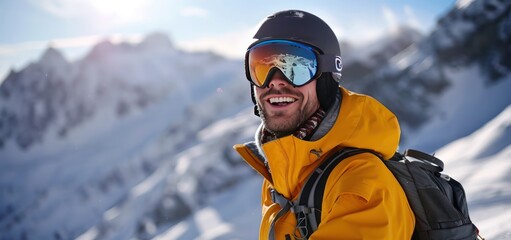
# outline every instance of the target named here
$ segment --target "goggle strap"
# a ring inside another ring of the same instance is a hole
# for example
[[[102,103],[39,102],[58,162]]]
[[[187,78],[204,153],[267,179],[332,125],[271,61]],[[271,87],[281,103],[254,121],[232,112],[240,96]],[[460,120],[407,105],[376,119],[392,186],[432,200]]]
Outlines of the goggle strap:
[[[342,69],[342,60],[340,56],[332,54],[324,54],[322,55],[317,55],[318,63],[319,68],[321,72],[327,72],[340,73]]]

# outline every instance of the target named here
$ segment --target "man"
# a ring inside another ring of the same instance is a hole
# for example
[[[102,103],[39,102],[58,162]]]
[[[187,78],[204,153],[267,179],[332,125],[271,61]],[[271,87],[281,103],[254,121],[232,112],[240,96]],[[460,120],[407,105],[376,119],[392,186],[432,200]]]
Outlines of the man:
[[[262,189],[262,216],[259,239],[299,239],[305,236],[297,230],[297,221],[294,213],[285,209],[275,201],[275,193],[290,201],[295,201],[308,177],[322,161],[347,147],[369,149],[388,160],[397,150],[400,131],[395,115],[373,98],[351,92],[338,86],[342,65],[338,40],[329,26],[317,16],[303,11],[291,10],[276,13],[266,18],[254,37],[256,41],[248,47],[245,62],[247,77],[250,82],[252,98],[256,106],[256,114],[261,117],[262,123],[256,133],[255,142],[235,145],[235,148],[248,164],[264,177]],[[410,239],[414,230],[415,219],[404,192],[395,178],[376,155],[369,153],[362,153],[347,158],[340,162],[331,173],[327,181],[322,202],[321,221],[314,233],[307,233],[311,239]]]

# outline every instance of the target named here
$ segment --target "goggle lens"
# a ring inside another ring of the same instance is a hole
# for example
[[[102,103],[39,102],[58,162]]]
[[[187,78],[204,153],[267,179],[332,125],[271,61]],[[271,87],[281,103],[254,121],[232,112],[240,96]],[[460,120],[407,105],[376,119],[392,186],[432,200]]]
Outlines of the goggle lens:
[[[247,53],[248,55],[246,59],[249,75],[249,80],[258,87],[261,87],[265,85],[269,77],[274,73],[275,69],[278,69],[282,72],[289,82],[295,86],[301,86],[306,84],[314,78],[318,72],[318,63],[316,55],[311,47],[296,42],[281,40],[272,40],[257,44],[249,49]]]

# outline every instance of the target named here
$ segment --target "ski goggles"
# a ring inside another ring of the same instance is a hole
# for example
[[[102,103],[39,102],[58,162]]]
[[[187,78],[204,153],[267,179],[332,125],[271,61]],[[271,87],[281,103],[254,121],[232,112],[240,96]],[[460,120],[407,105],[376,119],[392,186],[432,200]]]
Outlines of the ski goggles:
[[[285,40],[268,40],[256,44],[248,48],[245,58],[245,71],[248,80],[258,87],[265,87],[268,83],[275,71],[280,70],[283,74],[288,82],[297,87],[305,85],[320,76],[321,72],[333,72],[340,73],[342,69],[342,61],[339,56],[323,54],[310,46],[297,42]]]

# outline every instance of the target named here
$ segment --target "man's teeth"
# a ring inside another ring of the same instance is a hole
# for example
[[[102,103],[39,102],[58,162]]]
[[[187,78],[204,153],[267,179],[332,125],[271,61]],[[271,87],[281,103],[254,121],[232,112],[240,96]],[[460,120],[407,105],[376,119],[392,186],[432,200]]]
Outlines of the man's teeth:
[[[296,100],[290,97],[274,97],[269,99],[270,103],[291,103],[295,101]]]

